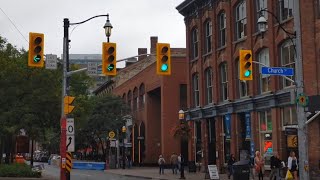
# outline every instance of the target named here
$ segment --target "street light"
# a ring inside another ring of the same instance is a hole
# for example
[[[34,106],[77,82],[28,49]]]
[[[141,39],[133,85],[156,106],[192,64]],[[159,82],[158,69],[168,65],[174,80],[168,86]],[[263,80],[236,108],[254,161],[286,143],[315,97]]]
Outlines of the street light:
[[[61,122],[60,120],[61,126],[60,146],[61,164],[66,162],[62,161],[65,160],[66,156],[66,120],[67,118],[64,112],[64,97],[68,95],[69,93],[69,79],[68,75],[69,67],[69,41],[70,43],[69,34],[69,27],[72,25],[77,25],[82,24],[92,19],[99,17],[107,17],[107,21],[105,25],[104,26],[106,34],[108,41],[111,34],[112,25],[111,24],[109,20],[109,14],[105,15],[100,15],[94,16],[86,20],[76,23],[70,23],[70,22],[68,18],[64,18],[64,27],[63,48],[63,74],[62,95],[61,116]],[[70,173],[67,173],[66,169],[62,167],[65,164],[62,164],[61,168],[60,169],[60,180],[63,180],[70,179]]]
[[[297,97],[304,92],[303,83],[303,71],[301,41],[301,36],[300,5],[300,0],[293,0],[294,6],[293,14],[294,20],[294,33],[289,32],[283,28],[282,24],[277,17],[271,12],[265,9],[260,10],[267,12],[273,16],[276,20],[280,27],[287,35],[291,41],[294,47],[296,61],[295,62],[295,89]],[[309,179],[309,172],[305,169],[308,169],[308,152],[307,147],[308,149],[307,131],[305,122],[307,121],[307,117],[305,115],[304,107],[297,104],[296,109],[298,124],[298,136],[299,148],[298,146],[299,154],[299,173],[300,179]],[[266,26],[267,22],[265,18],[261,15],[258,20],[258,24],[259,30],[262,34],[263,39],[263,34],[266,30]],[[295,38],[295,44],[293,38]]]
[[[184,158],[181,153],[181,159],[180,166],[181,164],[180,171],[180,179],[186,179],[184,175]],[[179,116],[180,124],[183,124],[184,122],[185,112],[183,110],[179,110]],[[182,136],[180,142],[182,143]]]
[[[123,143],[123,148],[122,155],[123,153],[122,164],[122,169],[125,169],[125,144],[124,140],[126,136],[126,126],[124,126],[122,127],[123,139],[122,137],[123,141],[122,139]]]

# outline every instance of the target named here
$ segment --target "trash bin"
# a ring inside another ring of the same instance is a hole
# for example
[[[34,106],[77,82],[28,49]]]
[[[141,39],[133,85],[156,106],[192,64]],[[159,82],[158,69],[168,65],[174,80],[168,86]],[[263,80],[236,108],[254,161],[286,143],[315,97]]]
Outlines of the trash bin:
[[[248,160],[242,160],[237,162],[232,165],[233,173],[233,180],[249,180],[250,176],[250,161]]]

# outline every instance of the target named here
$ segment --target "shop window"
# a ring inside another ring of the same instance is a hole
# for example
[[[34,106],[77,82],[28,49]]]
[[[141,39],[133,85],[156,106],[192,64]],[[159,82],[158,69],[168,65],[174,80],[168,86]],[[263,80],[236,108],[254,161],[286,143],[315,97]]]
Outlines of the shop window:
[[[199,121],[195,122],[196,128],[196,158],[195,156],[196,160],[196,163],[201,163],[201,162],[203,155],[202,145],[201,130],[201,123],[202,122]]]
[[[281,113],[282,125],[284,126],[293,125],[297,125],[298,123],[297,118],[296,107],[294,106],[287,106],[282,108],[281,109]]]
[[[223,125],[222,129],[224,130],[224,141],[223,145],[224,155],[224,163],[227,163],[230,157],[231,151],[231,142],[230,144],[231,138],[231,121],[230,117],[231,118],[229,114],[224,116],[223,117],[223,123],[222,123]]]
[[[271,157],[273,153],[272,134],[272,127],[271,110],[266,110],[268,111],[259,112],[259,118],[260,142],[260,150],[261,154],[265,159],[265,165],[269,166],[270,164],[270,157]]]

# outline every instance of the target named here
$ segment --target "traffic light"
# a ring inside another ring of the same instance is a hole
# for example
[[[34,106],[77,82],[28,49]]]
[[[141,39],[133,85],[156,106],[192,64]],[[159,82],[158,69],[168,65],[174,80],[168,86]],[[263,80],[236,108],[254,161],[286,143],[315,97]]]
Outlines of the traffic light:
[[[29,49],[28,62],[28,66],[33,67],[37,67],[39,68],[44,67],[44,34],[40,33],[36,33],[30,32],[29,35]]]
[[[250,50],[240,50],[239,68],[240,70],[239,79],[242,80],[251,80],[253,79],[252,70],[252,51]]]
[[[70,114],[73,110],[75,107],[76,106],[69,105],[74,101],[75,97],[69,96],[65,96],[64,99],[64,114]]]
[[[156,55],[157,67],[157,74],[160,75],[171,75],[171,57],[170,44],[166,43],[157,43]]]
[[[103,42],[102,51],[102,71],[104,75],[111,75],[115,76],[117,71],[116,68],[116,43],[111,43]]]

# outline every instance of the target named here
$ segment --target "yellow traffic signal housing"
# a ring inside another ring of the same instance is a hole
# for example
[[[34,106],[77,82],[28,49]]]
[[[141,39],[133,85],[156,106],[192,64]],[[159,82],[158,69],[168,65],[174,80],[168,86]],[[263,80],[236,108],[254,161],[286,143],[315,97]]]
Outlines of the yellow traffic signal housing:
[[[115,76],[117,72],[116,67],[116,43],[111,43],[103,42],[102,51],[102,71],[104,75],[110,75]]]
[[[157,43],[156,56],[157,65],[156,68],[157,68],[156,71],[158,75],[171,75],[171,55],[170,44],[166,43]]]
[[[252,67],[252,51],[250,50],[240,50],[239,59],[239,79],[242,80],[253,80]]]
[[[70,114],[73,110],[75,107],[76,106],[69,105],[74,101],[75,97],[69,96],[65,96],[64,99],[64,114]]]
[[[30,32],[29,35],[29,49],[28,62],[28,66],[33,67],[37,67],[39,68],[44,67],[44,34],[40,33],[36,33]]]

